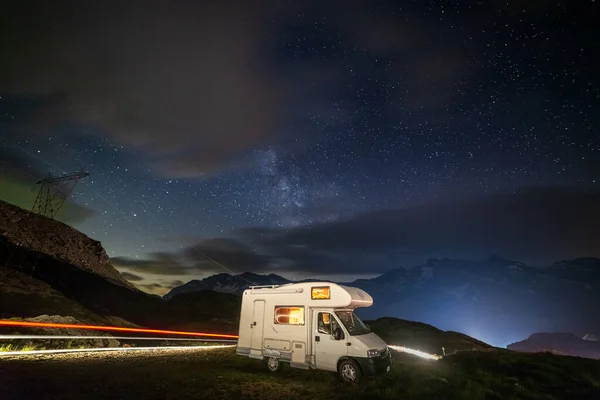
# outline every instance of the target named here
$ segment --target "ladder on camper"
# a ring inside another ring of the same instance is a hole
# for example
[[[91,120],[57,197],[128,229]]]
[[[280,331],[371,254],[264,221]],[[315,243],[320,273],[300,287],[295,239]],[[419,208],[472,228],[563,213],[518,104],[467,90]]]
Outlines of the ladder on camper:
[[[258,285],[256,286],[249,286],[249,289],[253,289],[251,290],[258,289],[263,289],[267,288],[271,289],[279,287],[281,285]]]

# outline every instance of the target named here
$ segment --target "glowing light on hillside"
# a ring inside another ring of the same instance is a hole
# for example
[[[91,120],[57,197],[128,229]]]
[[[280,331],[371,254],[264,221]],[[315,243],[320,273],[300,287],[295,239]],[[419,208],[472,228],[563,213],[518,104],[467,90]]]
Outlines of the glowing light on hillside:
[[[180,351],[185,350],[209,350],[214,349],[235,347],[235,345],[212,345],[210,346],[172,346],[150,347],[133,347],[99,348],[77,349],[64,349],[42,350],[20,351],[16,351],[0,352],[0,357],[5,356],[41,355],[48,355],[59,354],[74,353],[97,352],[112,352],[117,351],[121,352],[126,351],[140,351],[144,350],[149,351],[172,350],[176,350]]]
[[[388,347],[394,350],[411,354],[422,358],[434,360],[438,360],[442,358],[441,357],[437,355],[426,353],[419,350],[417,350],[409,348],[402,346],[392,345],[388,345]]]
[[[124,332],[147,333],[171,335],[175,335],[201,337],[211,337],[218,338],[237,339],[238,335],[202,332],[193,332],[179,331],[163,330],[139,328],[133,328],[109,326],[86,325],[82,324],[69,324],[49,323],[22,321],[0,320],[0,326],[23,327],[50,328],[77,329],[82,329],[106,331]]]

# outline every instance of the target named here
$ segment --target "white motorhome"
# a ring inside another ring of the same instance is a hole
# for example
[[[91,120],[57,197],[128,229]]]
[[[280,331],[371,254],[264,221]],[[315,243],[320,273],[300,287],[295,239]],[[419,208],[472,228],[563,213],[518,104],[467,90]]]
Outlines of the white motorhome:
[[[237,354],[257,359],[266,359],[268,369],[274,372],[279,370],[284,362],[293,367],[305,369],[316,369],[337,372],[342,380],[348,383],[357,382],[364,376],[374,375],[390,371],[391,355],[386,343],[369,329],[353,312],[356,307],[370,307],[374,302],[369,294],[357,288],[344,286],[328,282],[307,282],[272,286],[254,286],[244,291],[242,298]]]

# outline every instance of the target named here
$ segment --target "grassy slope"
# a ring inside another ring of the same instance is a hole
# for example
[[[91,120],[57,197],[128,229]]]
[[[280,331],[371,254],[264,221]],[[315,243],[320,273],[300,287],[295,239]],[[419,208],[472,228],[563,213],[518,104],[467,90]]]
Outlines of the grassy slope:
[[[368,381],[360,387],[342,385],[334,374],[320,371],[307,371],[285,368],[278,374],[269,374],[261,362],[236,355],[233,349],[205,352],[198,351],[169,354],[104,354],[38,361],[33,359],[15,360],[0,364],[0,398],[31,398],[94,399],[107,398],[182,399],[211,398],[234,399],[292,399],[315,398],[338,399],[600,399],[600,361],[553,356],[544,354],[534,355],[503,351],[491,353],[467,352],[448,357],[440,361],[422,361],[406,355],[395,355],[392,373]]]
[[[408,347],[434,354],[442,354],[442,346],[445,348],[446,354],[451,354],[457,351],[464,350],[481,350],[490,349],[492,346],[471,337],[460,333],[440,330],[430,325],[418,322],[409,321],[393,318],[385,317],[372,321],[367,321],[371,329],[381,337],[389,344],[399,345]]]
[[[168,312],[164,315],[163,319],[171,329],[184,330],[188,330],[192,331],[201,329],[210,330],[218,332],[233,332],[237,334],[239,322],[239,314],[241,306],[241,297],[235,295],[210,291],[199,291],[199,292],[179,294],[167,301],[165,301]]]
[[[11,318],[15,317],[24,318],[36,317],[40,315],[56,315],[71,316],[86,322],[106,322],[106,319],[93,313],[74,300],[67,298],[61,293],[42,281],[34,279],[23,273],[0,266],[0,318]]]

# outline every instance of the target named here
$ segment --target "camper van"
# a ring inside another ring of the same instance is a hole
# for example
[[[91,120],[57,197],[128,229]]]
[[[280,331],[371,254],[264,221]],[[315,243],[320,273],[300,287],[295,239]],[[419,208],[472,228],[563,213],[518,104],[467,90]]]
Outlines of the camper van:
[[[349,383],[358,383],[363,377],[389,372],[391,364],[391,354],[385,342],[368,328],[354,313],[354,308],[371,306],[373,302],[372,296],[357,288],[344,286],[328,282],[308,282],[271,286],[253,286],[243,292],[237,349],[237,354],[266,361],[267,368],[273,372],[279,371],[283,363],[288,363],[292,367],[304,369],[316,369],[337,372],[343,381]]]

